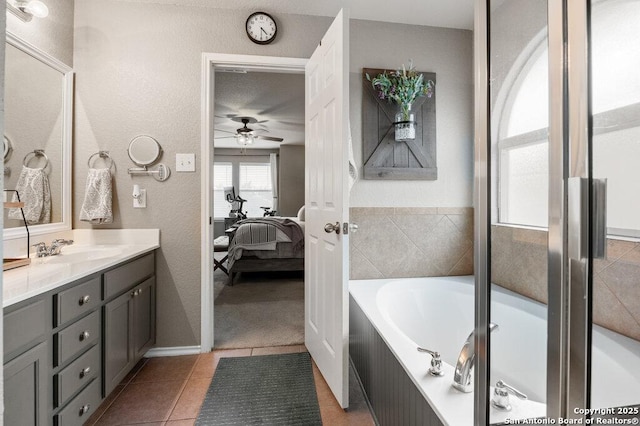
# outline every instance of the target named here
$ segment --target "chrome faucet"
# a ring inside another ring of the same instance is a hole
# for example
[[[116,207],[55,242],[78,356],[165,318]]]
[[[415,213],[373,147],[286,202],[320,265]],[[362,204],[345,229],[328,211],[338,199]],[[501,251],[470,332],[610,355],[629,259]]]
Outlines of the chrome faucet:
[[[475,330],[470,333],[470,334],[464,344],[459,355],[455,369],[453,387],[459,391],[467,393],[473,391],[472,380],[472,372],[475,356],[474,340]],[[489,326],[489,330],[493,331],[498,328],[498,324],[490,323]]]
[[[73,244],[74,240],[54,239],[48,248],[43,241],[33,245],[36,249],[36,257],[43,257],[59,255],[63,246],[69,245]]]

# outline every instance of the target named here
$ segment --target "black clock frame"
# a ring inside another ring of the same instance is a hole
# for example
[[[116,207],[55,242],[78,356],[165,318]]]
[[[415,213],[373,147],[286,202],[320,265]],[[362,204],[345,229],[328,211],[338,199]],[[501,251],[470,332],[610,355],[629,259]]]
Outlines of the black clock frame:
[[[255,43],[260,45],[264,45],[269,44],[274,41],[277,35],[278,31],[278,26],[276,21],[273,16],[265,12],[258,11],[251,14],[247,19],[245,23],[245,30],[248,37],[251,41]],[[257,15],[264,15],[270,18],[274,22],[275,28],[274,36],[267,40],[262,41],[254,39],[250,34],[248,30],[248,24],[251,19]]]

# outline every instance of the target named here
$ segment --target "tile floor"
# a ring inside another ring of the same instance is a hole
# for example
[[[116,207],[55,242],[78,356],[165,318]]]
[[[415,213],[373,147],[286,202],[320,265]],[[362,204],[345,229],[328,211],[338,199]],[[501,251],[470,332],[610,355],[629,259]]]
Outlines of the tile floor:
[[[307,351],[303,345],[277,347],[219,350],[206,354],[159,358],[143,359],[102,404],[84,425],[112,425],[185,426],[194,424],[219,360],[224,357],[263,355]],[[361,392],[352,375],[350,391],[350,408],[346,411],[341,409],[335,400],[328,386],[316,367],[313,363],[314,376],[323,424],[332,426],[353,425],[375,425]]]

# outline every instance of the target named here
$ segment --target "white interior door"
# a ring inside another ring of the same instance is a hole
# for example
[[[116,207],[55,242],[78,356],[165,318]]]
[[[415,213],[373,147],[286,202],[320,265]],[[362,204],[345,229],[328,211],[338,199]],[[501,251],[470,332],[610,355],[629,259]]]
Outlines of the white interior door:
[[[316,49],[306,66],[305,73],[306,192],[305,201],[305,344],[340,405],[345,409],[348,405],[348,236],[343,232],[348,220],[348,65],[348,14],[341,10]]]

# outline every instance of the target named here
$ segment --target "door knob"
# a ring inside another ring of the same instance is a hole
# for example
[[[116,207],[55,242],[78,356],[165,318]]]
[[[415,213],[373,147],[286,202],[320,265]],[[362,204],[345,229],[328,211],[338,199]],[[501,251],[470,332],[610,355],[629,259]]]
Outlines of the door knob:
[[[340,223],[338,222],[334,223],[336,224],[327,223],[324,227],[324,229],[326,233],[330,233],[334,232],[337,234],[341,233],[340,232]]]

